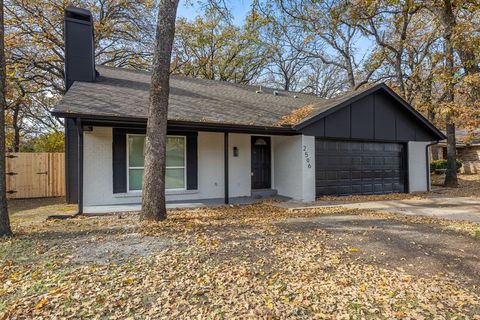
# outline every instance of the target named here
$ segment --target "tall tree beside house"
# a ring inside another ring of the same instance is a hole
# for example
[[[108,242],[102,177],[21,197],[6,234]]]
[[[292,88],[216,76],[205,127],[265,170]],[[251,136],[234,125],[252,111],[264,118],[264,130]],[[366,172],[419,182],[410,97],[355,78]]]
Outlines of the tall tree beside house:
[[[149,0],[96,0],[92,1],[82,0],[65,1],[47,0],[5,0],[7,79],[8,94],[7,105],[8,132],[11,136],[9,150],[20,150],[23,137],[58,129],[62,124],[50,115],[49,111],[65,90],[64,79],[64,55],[63,22],[64,10],[68,5],[86,8],[93,13],[95,24],[95,41],[96,63],[105,65],[138,69],[147,69],[150,64],[154,32],[153,28],[154,4]]]
[[[6,169],[5,136],[5,120],[6,98],[5,100],[6,92],[6,69],[4,31],[4,9],[3,0],[0,0],[0,236],[8,236],[12,235],[9,218],[6,196],[6,181],[5,177]]]
[[[478,27],[480,24],[480,4],[476,1],[462,1],[460,8],[460,14],[457,14],[454,42],[454,46],[458,55],[461,66],[462,76],[457,84],[455,93],[456,99],[456,103],[462,111],[457,117],[457,123],[461,123],[463,129],[466,129],[472,133],[480,127],[480,35]]]
[[[442,75],[444,80],[442,105],[445,115],[447,142],[447,170],[444,185],[450,187],[457,187],[458,185],[456,162],[456,149],[455,126],[453,116],[455,100],[455,92],[456,76],[457,72],[455,64],[454,37],[454,30],[456,26],[455,7],[457,5],[454,0],[444,0],[440,1],[434,1],[428,6],[430,10],[436,14],[443,28],[442,35],[444,43],[443,57],[444,61],[443,71]]]
[[[479,6],[477,1],[441,0],[443,1],[425,1],[425,7],[435,15],[440,23],[443,47],[440,52],[443,62],[436,76],[436,80],[439,85],[441,93],[440,104],[441,112],[444,117],[447,136],[447,170],[444,185],[452,187],[458,186],[456,162],[456,140],[455,136],[456,124],[460,123],[464,126],[474,128],[480,123],[478,109],[480,97],[478,86],[480,82],[480,52],[475,46],[480,40],[476,27],[480,21]]]
[[[447,153],[447,170],[444,185],[450,187],[457,187],[458,183],[456,161],[456,146],[455,125],[452,114],[453,110],[450,110],[455,101],[455,76],[456,72],[455,67],[455,61],[453,40],[454,34],[454,29],[456,26],[456,20],[454,12],[455,8],[454,9],[455,4],[450,0],[443,0],[443,6],[439,7],[437,10],[444,29],[443,33],[444,45],[445,69],[445,81],[444,98],[443,103],[445,104],[446,112]]]
[[[147,129],[145,143],[144,174],[142,194],[142,208],[140,216],[141,220],[157,221],[164,220],[167,215],[166,210],[165,187],[166,142],[169,90],[170,92],[169,80],[172,50],[175,33],[175,28],[176,14],[179,0],[160,0],[159,4],[153,60],[153,66],[150,89],[150,99],[149,103]]]

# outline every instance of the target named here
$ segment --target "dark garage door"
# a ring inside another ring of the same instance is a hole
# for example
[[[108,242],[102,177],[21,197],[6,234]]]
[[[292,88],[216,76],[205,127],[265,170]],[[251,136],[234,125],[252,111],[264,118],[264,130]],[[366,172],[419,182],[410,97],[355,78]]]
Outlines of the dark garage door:
[[[403,144],[391,143],[344,141],[340,141],[316,139],[315,157],[316,161],[316,195],[339,195],[362,194],[380,194],[406,191],[406,161],[405,148]]]

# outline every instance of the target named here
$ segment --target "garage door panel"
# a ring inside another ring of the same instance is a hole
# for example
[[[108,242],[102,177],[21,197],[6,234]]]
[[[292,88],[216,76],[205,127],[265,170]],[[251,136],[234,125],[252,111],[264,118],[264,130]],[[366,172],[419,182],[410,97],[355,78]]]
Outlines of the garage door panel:
[[[348,171],[343,170],[339,170],[338,172],[337,170],[337,177],[335,177],[339,180],[350,180],[350,172]]]
[[[342,141],[333,141],[316,139],[316,195],[374,194],[398,192],[405,192],[406,177],[405,148],[403,144],[372,142]]]
[[[352,194],[361,194],[362,192],[362,185],[352,185]]]
[[[363,185],[362,186],[362,194],[373,194],[373,184],[365,184]]]

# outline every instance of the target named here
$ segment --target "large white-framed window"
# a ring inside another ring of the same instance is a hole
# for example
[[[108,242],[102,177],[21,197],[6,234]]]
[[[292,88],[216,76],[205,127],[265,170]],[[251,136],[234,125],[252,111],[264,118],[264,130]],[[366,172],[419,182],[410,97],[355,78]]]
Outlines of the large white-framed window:
[[[167,135],[166,156],[166,167],[165,180],[167,190],[186,190],[186,136]],[[142,190],[144,167],[144,155],[145,135],[139,134],[127,134],[127,188],[128,192],[138,192]]]

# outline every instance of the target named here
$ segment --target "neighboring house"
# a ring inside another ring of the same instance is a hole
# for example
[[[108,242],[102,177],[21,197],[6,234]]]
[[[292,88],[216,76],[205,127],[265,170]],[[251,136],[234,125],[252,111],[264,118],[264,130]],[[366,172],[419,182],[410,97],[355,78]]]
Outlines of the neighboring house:
[[[312,201],[323,195],[372,194],[425,191],[429,189],[429,179],[427,150],[429,143],[446,138],[443,134],[384,84],[349,93],[334,99],[321,99],[312,95],[300,94],[209,80],[172,76],[168,117],[166,180],[167,202],[197,202],[207,199],[219,199],[228,203],[231,198],[253,196],[257,190],[271,190],[279,195],[301,201]],[[120,210],[118,205],[140,203],[143,169],[143,148],[148,106],[150,75],[145,72],[97,66],[95,71],[93,45],[93,29],[89,11],[69,7],[66,11],[65,25],[66,39],[66,80],[68,91],[53,111],[54,115],[66,119],[67,198],[70,203],[79,203],[80,212]]]
[[[457,149],[457,158],[461,160],[463,164],[460,172],[467,174],[476,174],[480,173],[480,129],[475,130],[474,132],[470,132],[466,130],[461,129],[456,131]],[[446,143],[445,141],[441,141],[438,145],[438,159],[447,159]]]

